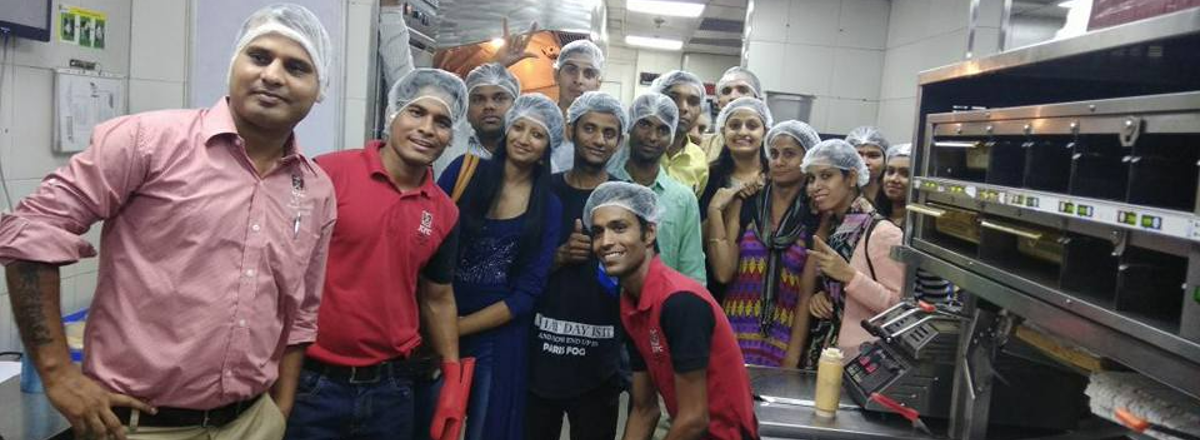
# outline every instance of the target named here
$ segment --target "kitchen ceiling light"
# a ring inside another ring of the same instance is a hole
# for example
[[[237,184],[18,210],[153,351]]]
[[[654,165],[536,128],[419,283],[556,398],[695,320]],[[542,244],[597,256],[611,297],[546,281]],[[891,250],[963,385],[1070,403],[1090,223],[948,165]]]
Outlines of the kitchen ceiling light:
[[[675,1],[655,0],[627,0],[626,7],[630,11],[655,15],[681,17],[696,18],[702,15],[706,4]]]
[[[655,49],[677,51],[682,49],[683,43],[681,40],[677,40],[653,37],[636,36],[628,35],[625,38],[626,45],[643,47]]]

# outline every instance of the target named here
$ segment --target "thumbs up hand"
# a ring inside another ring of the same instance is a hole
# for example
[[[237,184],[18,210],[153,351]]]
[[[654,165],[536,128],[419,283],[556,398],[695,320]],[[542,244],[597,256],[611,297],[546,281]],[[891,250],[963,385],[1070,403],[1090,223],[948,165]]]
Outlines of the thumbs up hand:
[[[559,266],[586,262],[592,254],[591,241],[590,237],[585,234],[582,223],[580,219],[576,219],[574,226],[566,242],[558,248],[555,257],[555,265]]]
[[[818,268],[825,276],[844,283],[849,283],[853,278],[856,272],[843,257],[830,247],[826,243],[823,239],[818,236],[814,238],[814,248],[808,251],[809,258],[813,258],[816,263]]]

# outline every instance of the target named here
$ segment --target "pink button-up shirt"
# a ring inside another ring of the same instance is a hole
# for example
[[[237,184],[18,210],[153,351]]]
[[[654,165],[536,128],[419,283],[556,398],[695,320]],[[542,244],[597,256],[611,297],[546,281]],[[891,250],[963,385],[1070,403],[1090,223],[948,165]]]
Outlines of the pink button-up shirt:
[[[259,177],[234,126],[225,98],[209,109],[160,111],[115,118],[96,127],[89,148],[46,178],[36,192],[21,202],[13,214],[0,218],[0,264],[20,260],[65,264],[96,255],[95,249],[79,236],[103,219],[98,284],[86,326],[84,372],[113,391],[134,396],[156,406],[208,409],[261,394],[277,379],[278,363],[286,345],[313,342],[328,245],[337,213],[330,179],[290,141],[285,155],[267,175]]]

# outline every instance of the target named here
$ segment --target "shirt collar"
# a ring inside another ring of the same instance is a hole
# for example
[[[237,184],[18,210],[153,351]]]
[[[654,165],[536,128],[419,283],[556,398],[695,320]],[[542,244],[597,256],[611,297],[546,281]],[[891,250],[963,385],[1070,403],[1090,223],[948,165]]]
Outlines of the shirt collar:
[[[659,172],[657,173],[656,178],[652,187],[657,192],[661,192],[667,185],[667,180],[670,179],[665,168],[660,164],[659,168]]]
[[[673,162],[686,157],[690,157],[699,146],[688,139],[684,146],[680,149],[678,153],[673,156],[668,153],[670,152],[665,152],[663,156],[664,160],[669,162]]]
[[[201,132],[206,146],[213,146],[212,139],[218,136],[233,136],[233,144],[244,150],[244,144],[238,132],[231,113],[228,102],[228,96],[221,98],[211,107],[207,111],[202,120],[203,128]],[[310,172],[315,174],[315,164],[308,158],[301,154],[296,142],[294,131],[284,145],[284,154],[280,159],[280,165],[288,165],[297,161],[304,165]]]
[[[667,174],[666,169],[659,163],[659,170],[653,183],[650,188],[658,190],[662,190],[666,185],[666,179],[670,178]],[[625,169],[625,165],[612,170],[611,170],[610,174],[619,179],[631,183],[637,183],[632,177],[630,173]]]
[[[642,291],[638,298],[637,311],[642,312],[650,310],[653,305],[658,301],[658,297],[664,294],[662,285],[666,280],[665,267],[656,253],[651,262],[644,281],[643,282]]]
[[[381,151],[388,144],[381,140],[372,140],[363,151],[363,155],[367,163],[368,172],[373,176],[378,176],[391,184],[392,181],[382,162]],[[402,196],[413,194],[418,194],[428,199],[434,190],[435,180],[433,176],[431,167],[426,167],[425,175],[420,186],[416,188],[416,191],[400,191]]]

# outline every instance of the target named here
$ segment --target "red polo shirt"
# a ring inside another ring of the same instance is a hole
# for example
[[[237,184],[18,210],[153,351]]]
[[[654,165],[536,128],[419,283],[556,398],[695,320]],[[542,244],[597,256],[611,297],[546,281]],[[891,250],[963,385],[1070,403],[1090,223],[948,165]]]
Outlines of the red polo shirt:
[[[307,355],[325,363],[348,366],[365,366],[408,355],[420,344],[418,307],[416,292],[419,276],[438,283],[451,283],[456,243],[457,207],[436,184],[431,170],[427,170],[421,187],[401,192],[392,182],[381,161],[380,150],[386,146],[382,141],[372,141],[364,149],[343,151],[315,158],[332,180],[337,199],[338,222],[334,226],[329,252],[323,295],[319,311],[316,341],[307,349]]]
[[[670,417],[675,418],[678,406],[675,385],[675,371],[669,340],[660,320],[666,300],[673,295],[694,295],[708,304],[714,318],[706,374],[709,420],[708,435],[710,439],[735,440],[757,437],[757,423],[754,412],[750,384],[741,351],[727,318],[706,289],[695,281],[666,266],[656,255],[650,264],[640,296],[636,298],[621,294],[621,318],[629,338],[643,359],[652,382],[666,404]]]

